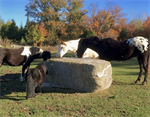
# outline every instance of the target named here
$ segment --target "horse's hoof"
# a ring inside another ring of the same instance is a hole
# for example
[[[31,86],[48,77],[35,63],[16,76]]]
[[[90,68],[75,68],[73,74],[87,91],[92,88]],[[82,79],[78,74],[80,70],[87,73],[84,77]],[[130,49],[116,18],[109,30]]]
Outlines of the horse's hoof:
[[[146,81],[143,81],[142,85],[146,85]]]
[[[136,80],[135,83],[141,82],[140,81],[140,80]]]
[[[22,76],[21,78],[20,76],[20,82],[23,82],[24,81]]]

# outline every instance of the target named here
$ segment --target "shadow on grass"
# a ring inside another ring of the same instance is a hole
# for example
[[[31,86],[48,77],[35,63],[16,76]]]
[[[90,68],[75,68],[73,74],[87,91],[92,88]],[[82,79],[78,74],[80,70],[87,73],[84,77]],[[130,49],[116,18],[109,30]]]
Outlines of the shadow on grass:
[[[114,81],[113,80],[112,85],[143,85],[141,83],[139,84],[133,83],[135,82],[131,83],[123,82],[118,81]]]
[[[24,92],[25,90],[25,83],[21,83],[20,80],[20,74],[18,73],[16,74],[6,74],[2,76],[0,76],[0,96],[3,97],[5,95],[12,94],[12,92]]]
[[[110,61],[113,67],[122,67],[129,68],[132,69],[130,68],[134,69],[132,68],[138,69],[139,68],[139,64],[136,57],[133,58],[129,60],[123,61]]]
[[[0,99],[7,99],[15,101],[26,100],[26,97],[25,99],[26,94],[26,84],[25,82],[20,82],[20,74],[18,73],[14,74],[6,74],[2,76],[0,76]],[[80,93],[82,93],[74,90],[68,89],[57,88],[47,87],[43,87],[43,93],[62,93],[67,94]],[[37,87],[36,92],[37,93],[39,93],[39,87]],[[20,92],[23,93],[20,95]],[[24,96],[23,92],[24,94],[25,92],[25,94]]]

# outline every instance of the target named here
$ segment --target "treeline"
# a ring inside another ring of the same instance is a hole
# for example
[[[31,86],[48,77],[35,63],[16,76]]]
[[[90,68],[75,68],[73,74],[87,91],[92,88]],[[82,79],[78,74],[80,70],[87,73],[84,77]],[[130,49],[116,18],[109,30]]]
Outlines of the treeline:
[[[25,27],[22,26],[18,28],[14,20],[4,23],[2,19],[0,19],[0,34],[2,39],[8,39],[19,44],[42,45],[50,45],[54,46],[58,44],[60,38],[62,40],[67,40],[76,39],[80,37],[86,37],[95,35],[101,38],[109,37],[113,38],[117,40],[122,40],[130,38],[136,36],[142,36],[148,38],[150,37],[150,17],[138,17],[131,21],[127,23],[127,19],[123,17],[127,14],[122,13],[122,9],[118,6],[114,6],[111,2],[106,2],[105,8],[101,10],[95,3],[91,4],[88,10],[83,9],[84,3],[83,5],[84,0],[30,0],[30,3],[26,5],[26,11],[27,21]]]

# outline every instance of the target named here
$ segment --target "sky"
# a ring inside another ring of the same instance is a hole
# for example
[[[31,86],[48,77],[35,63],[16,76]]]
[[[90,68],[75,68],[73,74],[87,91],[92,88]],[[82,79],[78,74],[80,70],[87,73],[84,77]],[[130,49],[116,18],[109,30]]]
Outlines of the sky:
[[[0,15],[2,19],[3,19],[5,23],[10,20],[14,19],[16,23],[17,26],[20,27],[22,23],[24,27],[25,23],[26,24],[27,17],[25,16],[26,14],[25,7],[29,2],[29,0],[0,0]],[[119,5],[120,8],[123,8],[122,13],[126,13],[128,15],[124,16],[130,21],[137,17],[142,17],[144,13],[147,16],[145,17],[150,16],[150,0],[109,0],[115,4],[113,5]],[[85,4],[84,8],[88,10],[89,8],[91,3],[97,3],[99,8],[99,9],[103,10],[105,7],[106,0],[85,0],[84,3]]]

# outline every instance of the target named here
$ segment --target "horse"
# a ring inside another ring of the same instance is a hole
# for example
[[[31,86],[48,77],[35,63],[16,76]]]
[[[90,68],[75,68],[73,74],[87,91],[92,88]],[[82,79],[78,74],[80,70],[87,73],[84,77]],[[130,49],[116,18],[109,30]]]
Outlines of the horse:
[[[39,54],[42,57],[43,50],[37,47],[36,47],[25,46],[23,47],[16,49],[0,48],[0,68],[4,62],[5,63],[11,66],[16,66],[23,65],[22,72],[20,79],[20,81],[23,81],[24,70],[26,69],[24,66],[27,61],[28,61],[29,57],[35,54]],[[49,54],[46,55],[49,56],[50,52]]]
[[[46,74],[48,74],[48,70],[45,64],[44,63],[40,63],[36,68],[29,69],[27,70],[25,80],[26,78],[26,99],[31,98],[36,96],[35,91],[35,89],[39,83],[40,85],[40,92],[42,93],[43,82],[44,82]]]
[[[147,81],[148,71],[148,67],[150,52],[150,41],[147,39],[143,37],[139,36],[136,37],[132,38],[122,41],[117,41],[111,38],[107,38],[101,39],[93,37],[91,37],[85,38],[80,40],[79,43],[77,51],[77,57],[80,58],[81,58],[83,54],[87,47],[88,48],[92,49],[95,51],[99,54],[99,59],[101,59],[109,61],[115,60],[118,61],[122,61],[130,59],[134,57],[137,57],[140,68],[140,71],[137,80],[134,82],[137,83],[141,80],[141,77],[143,73],[143,68],[145,71],[144,82],[143,80],[142,85],[145,85]]]
[[[67,42],[60,41],[60,42],[56,56],[58,58],[62,58],[67,52],[69,50],[75,53],[76,53],[77,47],[78,47],[78,43],[80,39],[80,38],[76,40],[66,41]],[[97,58],[98,56],[98,54],[94,51],[90,49],[87,49],[83,55],[83,58]]]
[[[38,59],[43,58],[44,61],[46,61],[46,60],[51,58],[51,53],[47,51],[43,51],[42,53],[38,53],[33,55],[30,55],[28,59],[25,63],[26,64],[23,64],[21,77],[20,78],[22,79],[21,82],[23,81],[24,72],[27,68],[28,70],[32,61],[33,62],[34,59]]]

